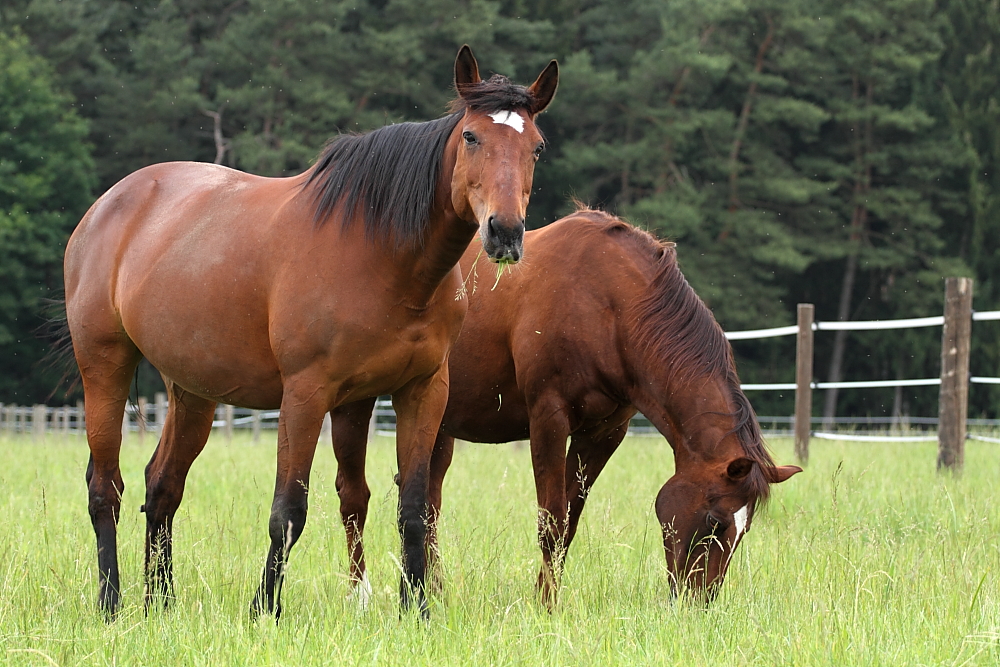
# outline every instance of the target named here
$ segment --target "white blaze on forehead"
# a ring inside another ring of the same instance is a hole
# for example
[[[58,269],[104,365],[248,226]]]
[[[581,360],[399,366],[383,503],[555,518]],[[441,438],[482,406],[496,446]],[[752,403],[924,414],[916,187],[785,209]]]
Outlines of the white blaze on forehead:
[[[736,528],[736,540],[738,541],[745,530],[747,522],[748,510],[748,506],[745,505],[734,513],[733,515]]]
[[[518,112],[509,111],[500,111],[489,115],[493,120],[495,124],[500,124],[510,126],[519,133],[523,133],[524,125],[524,119]]]

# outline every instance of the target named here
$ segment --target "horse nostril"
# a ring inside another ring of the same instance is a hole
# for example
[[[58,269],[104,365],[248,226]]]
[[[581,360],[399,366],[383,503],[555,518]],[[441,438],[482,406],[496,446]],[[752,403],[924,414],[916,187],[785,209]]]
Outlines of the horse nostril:
[[[494,236],[498,236],[498,230],[496,226],[495,218],[492,214],[488,219],[487,224],[487,229],[490,234]]]

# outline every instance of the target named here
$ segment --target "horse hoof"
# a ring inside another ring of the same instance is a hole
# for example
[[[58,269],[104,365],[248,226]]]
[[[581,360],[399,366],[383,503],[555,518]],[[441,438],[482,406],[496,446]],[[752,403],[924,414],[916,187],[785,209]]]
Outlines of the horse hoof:
[[[104,622],[110,624],[116,620],[119,607],[119,604],[117,600],[113,601],[114,602],[103,600],[99,602],[99,608],[103,618]]]

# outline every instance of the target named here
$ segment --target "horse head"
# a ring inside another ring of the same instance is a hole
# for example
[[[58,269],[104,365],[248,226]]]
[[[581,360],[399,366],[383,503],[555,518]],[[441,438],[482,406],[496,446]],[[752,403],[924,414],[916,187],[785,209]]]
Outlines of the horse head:
[[[749,529],[756,510],[768,500],[770,484],[781,483],[802,470],[796,466],[776,466],[764,445],[756,415],[740,386],[731,346],[710,310],[687,283],[676,262],[676,248],[671,244],[659,245],[647,293],[637,301],[632,322],[636,328],[633,367],[638,379],[632,401],[668,440],[674,449],[675,473],[659,491],[654,507],[662,530],[673,591],[685,590],[711,601],[722,582],[735,549]]]
[[[558,84],[558,65],[553,59],[530,87],[516,86],[503,76],[495,75],[484,82],[480,77],[477,63],[469,46],[463,46],[455,61],[455,85],[459,96],[452,105],[454,111],[465,111],[454,132],[458,143],[451,183],[452,203],[458,216],[467,221],[478,224],[483,248],[491,261],[509,263],[518,262],[523,254],[524,222],[532,185],[534,166],[544,148],[544,139],[534,120],[551,102]]]
[[[750,457],[739,442],[737,433],[702,427],[693,436],[702,443],[721,435],[716,447],[708,447],[691,442],[692,430],[682,427],[671,433],[670,442],[701,451],[729,452],[720,457],[687,456],[678,451],[676,473],[661,487],[655,502],[655,511],[662,530],[665,553],[673,592],[686,591],[709,602],[713,599],[724,579],[731,559],[743,536],[749,531],[756,511],[768,499],[769,485],[782,482],[803,470],[796,466],[776,466],[754,453]]]

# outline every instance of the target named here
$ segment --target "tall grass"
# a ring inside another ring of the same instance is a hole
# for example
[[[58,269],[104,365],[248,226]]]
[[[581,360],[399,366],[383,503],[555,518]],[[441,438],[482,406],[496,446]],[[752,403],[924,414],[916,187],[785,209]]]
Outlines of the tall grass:
[[[671,601],[652,500],[673,469],[670,448],[659,438],[628,439],[596,485],[568,559],[558,610],[549,615],[534,598],[534,583],[540,558],[534,537],[535,505],[528,450],[508,446],[460,445],[446,488],[441,533],[444,591],[433,599],[428,624],[398,612],[398,537],[395,530],[395,455],[391,440],[382,437],[369,448],[369,481],[373,492],[366,542],[375,600],[365,613],[348,600],[346,551],[334,485],[336,468],[330,447],[321,445],[314,469],[307,528],[292,553],[281,622],[249,620],[248,603],[256,587],[267,544],[267,523],[274,476],[274,446],[214,438],[193,468],[175,525],[176,599],[169,610],[142,611],[143,469],[154,443],[127,442],[121,455],[126,488],[119,534],[124,606],[117,621],[107,626],[96,611],[96,557],[84,482],[87,449],[81,438],[34,444],[27,438],[0,439],[0,662],[33,665],[292,665],[315,664],[552,665],[661,664],[728,665],[992,665],[1000,663],[1000,514],[996,508],[1000,446],[969,442],[964,477],[935,474],[935,446],[813,442],[810,469],[778,487],[768,511],[759,514],[736,555],[719,598],[709,608]],[[771,443],[778,461],[791,462],[790,442]]]

